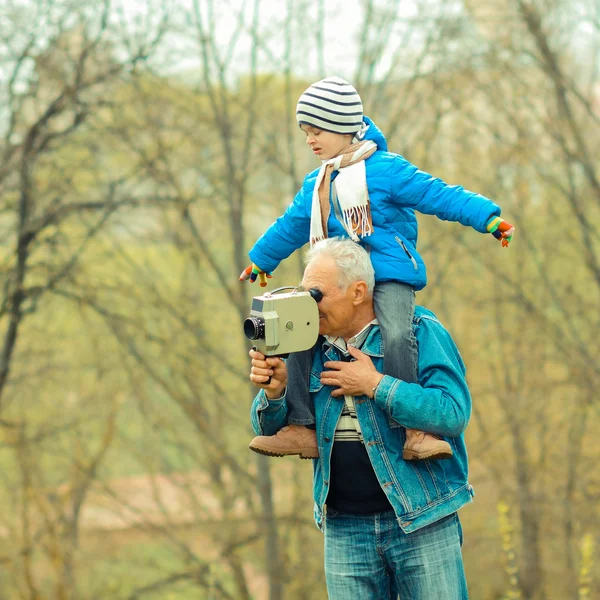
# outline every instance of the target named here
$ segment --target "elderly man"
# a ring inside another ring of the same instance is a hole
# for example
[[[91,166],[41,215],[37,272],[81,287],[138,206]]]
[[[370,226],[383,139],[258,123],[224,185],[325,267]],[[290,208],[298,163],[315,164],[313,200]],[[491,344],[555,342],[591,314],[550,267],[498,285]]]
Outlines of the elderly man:
[[[421,307],[416,308],[413,326],[419,349],[418,383],[408,383],[383,374],[383,345],[373,306],[374,273],[367,251],[350,240],[326,239],[310,248],[302,284],[305,289],[318,289],[323,296],[319,303],[320,334],[310,376],[310,394],[314,404],[318,450],[314,465],[313,492],[315,503],[315,518],[325,537],[325,573],[330,600],[385,600],[400,597],[407,600],[461,600],[468,597],[461,552],[462,532],[456,511],[472,499],[473,491],[467,480],[467,456],[463,434],[470,415],[471,401],[465,378],[465,368],[452,338],[432,313]],[[285,362],[251,350],[251,381],[263,388],[255,398],[251,412],[252,424],[257,435],[255,448],[286,425],[286,396],[287,374]],[[402,459],[406,427],[432,432],[448,440],[454,455],[445,461],[406,461]]]

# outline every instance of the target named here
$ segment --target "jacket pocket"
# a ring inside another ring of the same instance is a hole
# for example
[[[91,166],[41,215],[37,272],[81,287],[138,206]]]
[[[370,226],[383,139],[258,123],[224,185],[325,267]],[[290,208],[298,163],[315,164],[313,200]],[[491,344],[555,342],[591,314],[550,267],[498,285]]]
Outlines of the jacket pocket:
[[[322,384],[320,379],[320,375],[311,370],[309,382],[309,391],[311,394],[320,392],[319,391],[323,388],[323,384]]]
[[[412,263],[414,269],[418,271],[418,265],[415,258],[412,255],[407,248],[407,247],[404,241],[397,236],[394,237],[397,242],[402,248],[409,259]]]
[[[452,491],[451,487],[448,481],[448,475],[444,465],[444,461],[438,460],[424,460],[411,462],[411,466],[414,470],[421,484],[423,493],[426,495],[428,504],[435,503]]]

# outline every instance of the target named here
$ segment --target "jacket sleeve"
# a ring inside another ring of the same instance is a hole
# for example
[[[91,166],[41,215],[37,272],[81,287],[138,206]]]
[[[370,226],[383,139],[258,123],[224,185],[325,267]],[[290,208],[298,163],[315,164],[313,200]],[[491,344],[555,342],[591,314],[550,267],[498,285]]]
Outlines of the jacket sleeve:
[[[252,427],[256,435],[273,435],[287,424],[287,406],[285,394],[279,399],[275,400],[269,400],[262,388],[253,401],[250,414]]]
[[[392,198],[402,206],[409,207],[422,213],[434,215],[443,220],[459,222],[463,225],[472,227],[481,233],[487,233],[486,226],[491,218],[500,215],[501,211],[500,207],[486,197],[467,190],[458,185],[449,185],[440,179],[420,170],[401,156],[396,156],[394,162],[391,189]]]
[[[282,216],[277,219],[257,241],[249,253],[250,260],[263,270],[269,272],[274,270],[280,262],[309,241],[310,231],[310,216],[312,200],[306,190],[306,177],[304,184]]]
[[[418,370],[418,383],[410,383],[385,375],[377,388],[374,400],[378,406],[384,410],[396,421],[406,427],[417,429],[447,437],[459,437],[465,429],[471,415],[471,398],[465,377],[466,371],[458,350],[450,335],[437,320],[422,316],[417,327],[416,334],[419,349]]]

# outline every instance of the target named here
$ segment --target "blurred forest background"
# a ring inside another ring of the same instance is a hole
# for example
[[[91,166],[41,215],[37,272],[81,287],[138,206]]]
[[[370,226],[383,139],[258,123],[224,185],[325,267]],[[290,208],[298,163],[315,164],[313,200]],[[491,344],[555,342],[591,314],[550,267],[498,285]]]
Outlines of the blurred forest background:
[[[249,407],[255,392],[248,380],[248,345],[240,327],[259,288],[237,282],[252,243],[286,207],[307,172],[317,167],[295,123],[295,104],[305,87],[322,76],[340,74],[357,86],[368,114],[386,134],[390,148],[431,173],[495,199],[517,231],[510,248],[462,226],[420,216],[420,249],[428,266],[429,284],[416,300],[436,312],[455,337],[466,363],[475,407],[467,435],[475,502],[460,512],[465,532],[464,553],[471,596],[474,600],[600,598],[600,403],[600,0],[162,0],[132,1],[0,0],[0,599],[202,599],[309,600],[325,598],[321,536],[312,519],[311,464],[295,459],[267,459],[249,452]],[[269,288],[298,282],[302,256],[297,252],[277,270]]]

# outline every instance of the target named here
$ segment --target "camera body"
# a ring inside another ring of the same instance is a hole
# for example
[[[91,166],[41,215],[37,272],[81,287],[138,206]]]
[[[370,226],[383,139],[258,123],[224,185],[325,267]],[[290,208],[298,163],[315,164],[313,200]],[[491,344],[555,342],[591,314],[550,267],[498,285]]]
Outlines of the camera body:
[[[317,340],[319,328],[319,317],[316,297],[320,300],[318,290],[302,291],[297,288],[283,287],[253,298],[249,317],[244,321],[244,332],[247,338],[253,341],[257,350],[266,356],[286,356],[290,353],[307,350],[313,347]],[[283,290],[292,290],[287,293]]]

